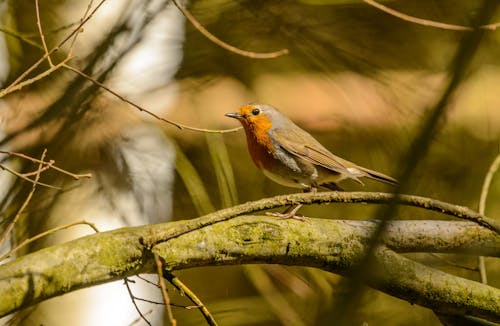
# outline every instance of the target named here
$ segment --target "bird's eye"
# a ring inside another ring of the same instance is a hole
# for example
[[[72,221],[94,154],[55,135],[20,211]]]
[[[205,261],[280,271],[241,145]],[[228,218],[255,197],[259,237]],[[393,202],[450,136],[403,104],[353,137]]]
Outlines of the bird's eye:
[[[254,109],[250,112],[255,116],[259,115],[260,111],[260,109],[256,108],[257,109]]]

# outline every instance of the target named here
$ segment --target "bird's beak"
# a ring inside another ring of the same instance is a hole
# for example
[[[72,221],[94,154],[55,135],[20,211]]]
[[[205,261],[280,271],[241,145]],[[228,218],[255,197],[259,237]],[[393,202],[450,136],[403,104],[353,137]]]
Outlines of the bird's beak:
[[[238,119],[239,120],[244,118],[244,115],[243,115],[239,113],[234,112],[230,113],[226,113],[225,116],[232,118]]]

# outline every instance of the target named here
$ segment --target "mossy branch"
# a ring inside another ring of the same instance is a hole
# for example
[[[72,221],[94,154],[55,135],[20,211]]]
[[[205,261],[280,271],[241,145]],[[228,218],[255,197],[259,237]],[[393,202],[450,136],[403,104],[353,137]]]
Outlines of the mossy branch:
[[[194,230],[179,237],[179,230],[183,230],[194,222],[202,225],[214,215],[191,220],[120,229],[88,236],[63,244],[43,249],[0,266],[0,317],[55,296],[79,289],[141,273],[154,272],[154,252],[160,257],[168,270],[175,270],[198,266],[262,263],[271,263],[315,267],[348,276],[350,271],[362,257],[366,242],[376,225],[375,221],[361,221],[310,219],[305,222],[278,219],[264,216],[242,216]],[[376,250],[377,270],[370,279],[370,286],[395,296],[433,309],[455,314],[465,313],[495,321],[500,321],[500,290],[480,283],[450,275],[422,265],[400,256],[397,252],[422,251],[468,253],[500,257],[500,236],[492,231],[469,222],[431,221],[394,221],[389,224],[389,228],[383,239],[384,246]]]
[[[246,203],[217,211],[198,219],[193,219],[182,225],[179,225],[176,232],[171,233],[167,239],[164,234],[158,234],[158,239],[153,239],[152,245],[181,235],[206,226],[225,221],[240,215],[246,214],[288,205],[307,204],[346,203],[387,204],[394,200],[401,205],[417,207],[442,213],[462,219],[468,220],[495,231],[498,234],[500,234],[500,223],[466,207],[452,204],[430,198],[418,196],[401,194],[394,198],[394,194],[390,193],[374,192],[344,192],[332,191],[334,192],[301,193],[277,196]]]

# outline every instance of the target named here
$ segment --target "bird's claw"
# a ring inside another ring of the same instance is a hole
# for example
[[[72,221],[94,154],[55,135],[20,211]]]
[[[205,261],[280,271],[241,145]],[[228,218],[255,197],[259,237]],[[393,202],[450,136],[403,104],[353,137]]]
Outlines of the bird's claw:
[[[266,212],[266,215],[270,216],[277,217],[285,219],[293,219],[301,221],[306,221],[308,217],[300,215],[295,215],[295,212],[284,213],[274,212]]]
[[[267,212],[266,215],[270,216],[277,217],[285,219],[294,219],[302,221],[305,221],[307,218],[304,216],[300,216],[296,215],[297,211],[302,207],[302,204],[299,204],[291,210],[290,211],[286,210],[284,213],[272,212]]]

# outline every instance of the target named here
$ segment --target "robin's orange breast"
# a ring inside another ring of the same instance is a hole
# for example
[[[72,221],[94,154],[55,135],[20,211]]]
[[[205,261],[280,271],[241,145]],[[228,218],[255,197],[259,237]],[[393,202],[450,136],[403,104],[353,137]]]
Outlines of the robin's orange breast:
[[[248,149],[251,157],[255,164],[261,169],[272,169],[274,165],[279,164],[273,156],[273,153],[275,150],[271,141],[268,137],[260,137],[259,140],[252,131],[245,128],[245,133],[246,131]]]
[[[295,156],[285,151],[281,148],[273,143],[270,137],[266,138],[261,137],[259,138],[255,137],[255,133],[247,131],[247,143],[250,155],[257,167],[270,179],[284,186],[307,189],[316,183],[318,175],[317,169],[313,164],[306,162]]]

